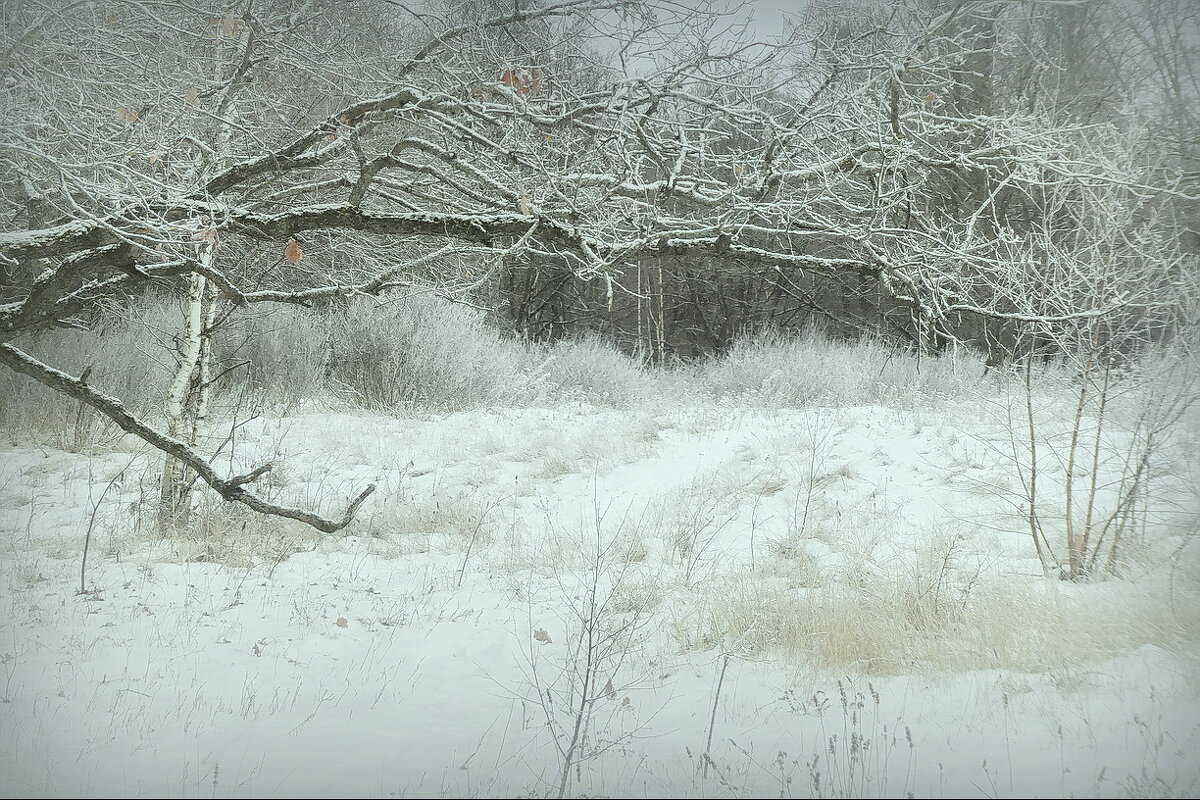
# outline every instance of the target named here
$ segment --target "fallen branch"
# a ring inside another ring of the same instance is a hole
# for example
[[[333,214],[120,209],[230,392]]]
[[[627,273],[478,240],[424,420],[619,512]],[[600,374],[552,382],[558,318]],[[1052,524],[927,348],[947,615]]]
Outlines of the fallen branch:
[[[267,464],[247,474],[227,479],[221,478],[201,455],[181,441],[151,427],[134,416],[115,398],[100,393],[84,381],[53,368],[10,344],[0,344],[0,362],[11,369],[28,376],[59,393],[72,397],[92,407],[112,420],[123,430],[138,437],[162,452],[174,457],[189,467],[228,502],[238,502],[259,513],[297,520],[325,533],[333,533],[348,526],[359,508],[376,488],[374,484],[369,485],[351,502],[341,521],[330,520],[303,510],[272,504],[242,488],[269,470],[273,464]]]

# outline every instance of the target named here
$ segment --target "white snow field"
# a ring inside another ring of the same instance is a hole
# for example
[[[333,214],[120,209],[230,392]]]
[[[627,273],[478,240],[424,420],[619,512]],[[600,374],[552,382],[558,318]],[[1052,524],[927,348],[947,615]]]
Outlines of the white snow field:
[[[370,481],[380,486],[344,534],[327,535],[203,498],[189,531],[163,535],[150,512],[160,464],[133,440],[76,454],[10,437],[0,456],[0,615],[0,793],[7,797],[445,797],[540,796],[637,797],[1190,797],[1200,789],[1200,622],[1194,494],[1181,485],[1193,458],[1184,448],[1170,451],[1160,490],[1176,492],[1175,510],[1128,543],[1121,575],[1077,584],[1044,576],[1025,525],[1009,435],[985,388],[978,394],[886,406],[768,408],[761,404],[631,401],[610,408],[568,401],[542,407],[485,408],[440,416],[318,411],[268,416],[245,423],[215,462],[228,474],[273,458],[278,465],[257,487],[270,498],[333,514]]]

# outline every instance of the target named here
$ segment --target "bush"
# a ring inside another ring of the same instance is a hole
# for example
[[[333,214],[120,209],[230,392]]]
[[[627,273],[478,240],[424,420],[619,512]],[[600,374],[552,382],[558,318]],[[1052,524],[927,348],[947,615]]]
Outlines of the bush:
[[[550,383],[561,398],[587,401],[601,405],[616,406],[643,401],[665,388],[666,379],[663,373],[657,373],[616,349],[613,345],[597,336],[590,335],[561,341],[547,348],[547,357],[542,367]]]
[[[867,336],[853,341],[834,340],[812,326],[796,336],[772,330],[738,339],[725,355],[699,364],[690,369],[690,377],[696,388],[718,401],[773,407],[800,407],[884,404],[906,407],[935,395],[954,395],[978,385],[983,371],[983,359],[976,354],[918,358],[914,353]]]
[[[526,347],[488,328],[480,312],[426,292],[391,298],[356,297],[315,308],[278,307],[255,313],[240,322],[242,344],[222,357],[226,360],[249,359],[253,365],[247,380],[275,401],[292,404],[301,399],[333,397],[354,406],[375,409],[416,408],[446,412],[503,404],[521,404],[536,396],[538,380]]]

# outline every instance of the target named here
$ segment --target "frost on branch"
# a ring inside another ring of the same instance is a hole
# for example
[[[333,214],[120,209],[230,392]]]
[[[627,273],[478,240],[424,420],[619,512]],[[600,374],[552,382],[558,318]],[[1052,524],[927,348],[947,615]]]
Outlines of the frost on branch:
[[[316,29],[289,1],[273,0],[213,18],[182,2],[124,8],[110,18],[75,5],[44,15],[18,8],[0,41],[21,81],[4,89],[10,123],[0,135],[0,157],[17,180],[4,188],[0,339],[68,324],[98,305],[166,285],[187,299],[167,415],[192,449],[204,424],[207,344],[233,308],[259,302],[309,303],[421,281],[490,308],[518,334],[541,340],[593,329],[651,360],[721,351],[740,328],[823,318],[846,334],[881,333],[926,352],[957,344],[990,349],[997,360],[1025,353],[1029,337],[1069,351],[1101,318],[1116,351],[1172,332],[1197,292],[1197,259],[1179,236],[1199,201],[1180,179],[1193,150],[1166,147],[1152,112],[1131,94],[1118,103],[1098,96],[1094,115],[1083,121],[1077,99],[1042,78],[1068,68],[1041,53],[1068,52],[1033,15],[1074,13],[1009,5],[960,5],[950,12],[918,1],[881,14],[868,7],[824,9],[780,38],[740,34],[719,9],[601,0],[482,5],[483,17],[454,5],[414,13],[397,4],[344,4],[337,30]],[[140,80],[129,80],[128,63],[143,64]]]

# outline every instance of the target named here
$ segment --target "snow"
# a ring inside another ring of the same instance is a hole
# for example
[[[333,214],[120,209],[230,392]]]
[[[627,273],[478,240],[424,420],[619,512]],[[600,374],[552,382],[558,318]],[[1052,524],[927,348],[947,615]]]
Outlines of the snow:
[[[163,536],[147,509],[159,466],[140,450],[78,454],[7,443],[0,459],[0,612],[0,793],[4,796],[500,796],[557,794],[585,673],[597,681],[565,791],[586,796],[1186,796],[1200,788],[1200,669],[1193,622],[1200,616],[1193,570],[1144,568],[1134,577],[1077,585],[1044,578],[1021,520],[994,424],[966,404],[948,400],[939,408],[903,411],[879,406],[790,410],[630,407],[493,408],[429,418],[323,411],[254,420],[214,465],[231,475],[278,458],[256,488],[270,499],[333,513],[370,481],[380,485],[346,535],[327,536],[204,500],[198,532]],[[597,657],[589,674],[577,645],[593,597]],[[1146,552],[1171,552],[1183,534],[1169,528]],[[83,593],[80,556],[91,530]]]

